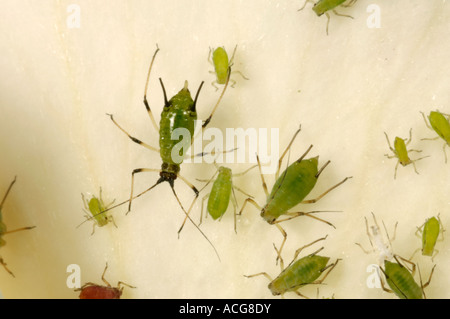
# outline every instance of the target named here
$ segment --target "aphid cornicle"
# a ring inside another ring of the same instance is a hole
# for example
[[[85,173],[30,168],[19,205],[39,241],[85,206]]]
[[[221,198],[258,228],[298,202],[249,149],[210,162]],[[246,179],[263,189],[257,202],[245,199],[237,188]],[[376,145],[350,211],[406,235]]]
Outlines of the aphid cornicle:
[[[105,204],[102,197],[102,190],[100,187],[99,198],[93,195],[88,199],[85,198],[84,194],[81,194],[83,203],[85,210],[87,219],[93,218],[94,220],[92,235],[95,231],[95,227],[102,227],[106,225],[111,222],[117,227],[114,220],[113,216],[107,212],[103,214],[101,213],[108,209],[113,204],[115,200],[108,204]]]
[[[352,16],[348,15],[341,14],[336,11],[336,8],[340,6],[343,7],[351,7],[358,0],[319,0],[317,3],[312,0],[306,0],[302,8],[297,11],[303,10],[308,2],[314,3],[312,10],[320,17],[324,14],[326,15],[328,20],[326,30],[328,36],[328,29],[330,18],[328,11],[332,11],[335,15],[344,17],[353,18]],[[349,1],[346,3],[344,2]]]
[[[408,152],[422,152],[421,150],[407,149],[407,145],[411,142],[412,138],[412,127],[409,134],[409,139],[403,139],[397,136],[394,141],[394,148],[391,147],[390,142],[388,136],[386,132],[384,132],[388,145],[390,149],[394,154],[394,156],[390,156],[387,154],[384,155],[389,159],[397,157],[398,161],[395,167],[394,179],[396,179],[397,170],[399,163],[403,166],[408,166],[406,165],[412,164],[416,173],[419,174],[416,167],[415,162],[430,156],[425,156],[417,159],[411,160],[409,157]]]
[[[261,217],[270,224],[275,224],[282,234],[284,238],[280,248],[280,253],[284,245],[287,235],[282,227],[278,223],[301,216],[307,216],[315,219],[334,227],[332,224],[311,214],[323,211],[299,212],[289,212],[288,210],[301,203],[306,204],[315,203],[331,191],[341,185],[351,177],[346,177],[340,182],[329,189],[315,199],[305,200],[306,196],[312,191],[320,175],[323,171],[330,161],[327,162],[318,170],[318,156],[306,160],[305,157],[311,149],[312,144],[307,150],[298,160],[293,163],[279,176],[279,173],[283,158],[286,154],[300,131],[299,128],[280,158],[275,183],[270,194],[269,193],[262,173],[260,172],[263,188],[267,198],[265,206],[261,207],[256,201],[251,198],[246,198],[239,214],[241,215],[247,203],[250,203],[261,211]],[[277,219],[282,215],[286,215],[290,217],[283,219]],[[260,163],[257,156],[258,165],[260,169]]]
[[[131,210],[132,200],[148,192],[158,185],[163,182],[168,182],[176,199],[186,216],[208,241],[212,245],[210,241],[192,220],[189,216],[189,212],[197,198],[199,194],[197,188],[180,175],[180,168],[187,151],[193,141],[195,125],[197,118],[196,106],[200,91],[204,83],[202,81],[198,89],[194,101],[191,97],[188,87],[188,83],[186,80],[184,87],[168,101],[166,93],[161,77],[159,78],[164,97],[164,106],[161,114],[160,127],[157,125],[146,98],[147,92],[152,66],[159,49],[158,47],[153,56],[148,72],[144,96],[144,104],[155,129],[159,132],[159,143],[160,149],[149,145],[132,136],[127,132],[114,120],[113,115],[108,114],[115,125],[123,132],[134,142],[160,154],[162,161],[161,169],[151,168],[142,168],[134,169],[132,173],[130,199],[125,202],[129,202],[127,215]],[[159,172],[160,177],[156,183],[138,195],[133,197],[134,178],[135,174],[143,172]],[[188,211],[185,210],[174,189],[174,181],[179,178],[194,191],[195,197]],[[228,85],[229,74],[223,90],[211,113],[202,126],[202,130],[208,125],[222,98]],[[183,136],[177,135],[179,133],[188,131],[191,143],[179,149],[174,148],[183,142]],[[110,209],[122,205],[124,202],[109,208]],[[200,156],[205,155],[201,152]]]
[[[216,75],[216,80],[210,84],[215,87],[218,91],[218,87],[214,84],[218,84],[222,85],[226,83],[232,65],[237,47],[236,45],[230,60],[228,57],[228,55],[224,47],[219,47],[216,49],[211,49],[208,56],[208,60],[214,67],[214,71],[209,72]],[[232,71],[231,74],[236,74],[234,73],[240,74],[245,80],[249,79],[243,75],[240,71]],[[231,86],[232,88],[237,82],[230,78]],[[211,54],[212,56],[212,62],[211,59]]]
[[[241,173],[233,174],[231,169],[223,166],[219,166],[214,162],[217,170],[210,180],[199,180],[208,183],[201,189],[203,190],[210,182],[214,180],[210,193],[206,194],[203,198],[199,226],[202,222],[202,218],[204,209],[204,203],[208,198],[206,217],[208,212],[214,220],[220,219],[225,213],[231,200],[234,210],[234,229],[236,233],[236,215],[237,202],[234,190],[236,190],[247,196],[251,196],[235,185],[233,183],[233,177],[241,176],[245,174],[250,170],[257,166],[253,166]]]
[[[108,281],[104,278],[106,271],[108,267],[108,264],[106,264],[104,271],[102,275],[102,281],[107,285],[105,286],[100,285],[90,282],[86,283],[80,288],[74,290],[76,291],[80,291],[79,299],[120,299],[124,288],[123,286],[127,286],[131,288],[137,288],[120,281],[118,282],[117,287],[112,287]]]
[[[17,229],[9,231],[7,231],[7,227],[3,220],[2,210],[3,206],[4,203],[12,187],[16,181],[16,176],[13,181],[12,181],[5,194],[1,203],[0,204],[0,247],[6,246],[6,242],[2,237],[5,235],[16,232],[24,230],[27,230],[35,228],[37,226],[24,227]],[[14,277],[15,277],[13,273],[6,267],[8,265],[2,260],[4,259],[0,257],[0,264],[4,267],[6,271]]]
[[[287,292],[294,292],[298,295],[304,298],[308,298],[297,290],[309,284],[320,284],[325,280],[328,275],[334,268],[341,259],[337,259],[333,264],[327,264],[331,258],[317,255],[323,248],[323,247],[311,254],[296,261],[297,257],[303,249],[310,246],[319,241],[327,239],[324,237],[302,247],[297,250],[291,263],[285,268],[282,259],[280,264],[281,272],[274,280],[268,274],[264,272],[252,275],[246,276],[245,277],[249,278],[262,275],[270,280],[268,287],[274,296],[278,295],[282,295]],[[327,270],[328,270],[320,280],[316,280]]]
[[[380,268],[382,271],[389,286],[393,290],[387,289],[381,279],[382,289],[387,292],[393,293],[401,299],[422,299],[426,298],[424,290],[430,283],[436,265],[433,266],[428,282],[422,285],[422,281],[420,278],[420,286],[415,282],[414,277],[415,269],[416,265],[410,261],[400,257],[401,256],[394,255],[395,262],[391,262],[385,259],[384,268]],[[399,259],[412,265],[412,269],[411,271],[401,263]]]
[[[413,254],[410,259],[420,250],[422,251],[422,255],[432,257],[432,261],[439,251],[435,247],[436,243],[443,240],[443,232],[445,231],[442,226],[439,215],[436,217],[432,217],[426,220],[426,221],[422,226],[418,227],[416,232],[416,236],[420,237],[422,241],[422,248],[418,248]],[[421,236],[418,234],[421,233]],[[441,238],[438,236],[441,235]]]
[[[449,121],[445,116],[449,117],[438,111],[431,111],[428,117],[429,125],[427,121],[423,112],[421,112],[425,122],[426,126],[430,129],[434,131],[439,135],[435,138],[424,138],[421,140],[435,140],[441,137],[445,142],[443,146],[443,150],[445,157],[445,163],[447,163],[447,156],[445,150],[446,146],[450,146],[450,125]]]

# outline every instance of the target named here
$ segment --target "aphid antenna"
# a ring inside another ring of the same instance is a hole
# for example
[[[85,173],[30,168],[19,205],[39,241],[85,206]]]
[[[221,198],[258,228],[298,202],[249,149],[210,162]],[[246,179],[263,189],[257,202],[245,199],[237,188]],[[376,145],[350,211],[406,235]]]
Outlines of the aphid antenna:
[[[11,182],[10,186],[9,186],[7,191],[4,196],[0,205],[0,210],[1,210],[6,199],[11,189],[15,182],[16,182],[17,176],[15,176],[13,181]]]

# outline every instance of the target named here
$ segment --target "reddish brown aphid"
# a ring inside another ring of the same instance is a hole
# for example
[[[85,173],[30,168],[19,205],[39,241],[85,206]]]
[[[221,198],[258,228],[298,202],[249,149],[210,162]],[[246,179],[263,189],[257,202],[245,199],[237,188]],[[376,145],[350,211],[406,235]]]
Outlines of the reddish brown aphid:
[[[90,282],[86,283],[80,288],[75,291],[81,291],[79,297],[81,299],[120,299],[124,287],[122,285],[127,286],[131,288],[136,288],[120,281],[118,282],[117,287],[112,287],[108,281],[104,278],[108,265],[107,263],[104,270],[102,276],[102,280],[107,286],[103,286]]]

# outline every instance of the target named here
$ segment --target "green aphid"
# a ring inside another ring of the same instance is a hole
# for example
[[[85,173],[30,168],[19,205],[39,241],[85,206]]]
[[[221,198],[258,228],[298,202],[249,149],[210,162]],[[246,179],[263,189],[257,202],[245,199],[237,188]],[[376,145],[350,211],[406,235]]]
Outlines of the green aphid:
[[[423,255],[432,257],[432,261],[439,251],[434,247],[438,241],[443,241],[444,237],[443,234],[445,230],[443,228],[438,214],[437,218],[433,217],[426,220],[426,222],[421,226],[417,228],[416,234],[422,241],[422,248],[417,249],[413,254],[410,259],[414,256],[417,251],[421,250]],[[418,234],[421,233],[421,236]],[[441,235],[441,238],[438,236]]]
[[[179,177],[184,183],[190,187],[195,194],[195,197],[190,207],[192,208],[199,194],[197,188],[180,175],[180,167],[193,141],[195,125],[197,118],[197,112],[196,107],[199,94],[204,82],[201,82],[196,94],[195,99],[192,99],[188,86],[188,82],[186,80],[183,88],[168,101],[166,93],[161,77],[159,80],[162,88],[164,99],[164,106],[161,114],[160,127],[157,125],[146,98],[149,80],[152,66],[159,49],[158,47],[153,56],[148,72],[144,96],[144,104],[155,129],[159,132],[159,145],[160,149],[149,145],[132,136],[119,126],[111,114],[108,114],[115,125],[129,137],[134,142],[160,154],[162,161],[161,169],[153,168],[142,168],[134,169],[132,173],[130,199],[125,202],[129,202],[127,214],[131,211],[132,200],[148,192],[158,185],[163,182],[168,182],[176,199],[186,216],[208,241],[212,245],[210,241],[192,220],[189,216],[189,211],[185,210],[174,189],[174,182]],[[160,176],[156,183],[138,195],[133,198],[134,175],[143,172],[158,172]],[[227,81],[221,94],[211,113],[202,126],[202,130],[208,125],[222,98],[228,85]],[[185,139],[177,133],[185,133],[189,133],[190,143],[184,146]],[[126,203],[124,202],[110,208],[110,209]],[[178,135],[178,139],[173,137]],[[205,155],[202,152],[200,156]]]
[[[388,136],[386,132],[384,132],[388,145],[390,149],[394,154],[394,156],[390,156],[387,154],[384,155],[389,159],[394,158],[398,159],[396,166],[395,165],[394,179],[396,179],[397,170],[399,163],[403,166],[408,166],[406,165],[412,164],[416,173],[419,174],[416,167],[415,162],[424,158],[428,157],[430,156],[426,156],[413,160],[409,158],[408,152],[422,152],[421,150],[407,149],[407,145],[411,142],[412,136],[412,130],[410,128],[409,139],[404,139],[396,137],[394,141],[394,148],[391,147]]]
[[[430,283],[435,267],[432,268],[428,282],[422,285],[422,281],[420,278],[420,286],[415,282],[414,277],[415,269],[416,265],[410,261],[409,261],[398,256],[394,256],[395,262],[391,262],[385,259],[384,265],[384,269],[380,267],[390,288],[390,290],[384,286],[383,280],[381,280],[382,288],[385,292],[393,293],[401,299],[422,299],[426,298],[424,290]],[[409,263],[413,266],[411,271],[400,262],[399,259]]]
[[[296,261],[297,257],[303,249],[321,240],[325,240],[326,236],[302,247],[297,250],[291,263],[285,269],[281,258],[281,273],[273,280],[268,274],[264,272],[252,275],[246,276],[245,277],[249,278],[262,275],[269,279],[270,283],[268,287],[274,296],[279,295],[283,295],[287,292],[294,292],[298,295],[304,298],[308,298],[297,290],[309,284],[321,284],[338,263],[340,259],[337,259],[335,263],[328,264],[330,257],[326,257],[317,255],[324,247],[311,254]],[[321,279],[317,280],[324,272],[325,274]]]
[[[423,116],[426,126],[437,133],[439,137],[433,138],[424,138],[421,140],[435,140],[441,137],[445,142],[443,146],[443,150],[445,157],[445,163],[447,163],[447,156],[445,150],[446,146],[450,146],[450,124],[448,118],[445,117],[450,115],[441,113],[438,111],[431,111],[429,117],[428,115],[429,125],[423,112],[421,112]]]
[[[358,0],[319,0],[317,3],[312,0],[306,0],[303,7],[298,10],[299,11],[303,10],[308,2],[314,3],[313,10],[319,17],[325,14],[328,20],[326,30],[328,36],[328,29],[330,18],[328,11],[332,11],[336,15],[350,18],[354,18],[351,16],[338,13],[335,9],[340,6],[343,7],[351,7]]]
[[[16,181],[16,176],[13,181],[11,183],[5,194],[1,203],[0,204],[0,247],[6,246],[6,242],[2,237],[5,235],[16,232],[24,230],[27,230],[35,228],[37,226],[24,227],[17,229],[9,231],[7,231],[7,227],[3,220],[2,210],[3,206],[4,203],[12,187]],[[0,257],[0,264],[4,267],[6,271],[14,277],[15,277],[13,273],[7,268],[7,264],[2,260],[4,259]]]
[[[237,44],[233,52],[231,59],[228,58],[228,55],[224,47],[218,47],[216,50],[210,49],[208,57],[208,61],[214,66],[214,71],[209,72],[216,75],[216,80],[211,83],[218,91],[218,87],[214,84],[218,84],[222,85],[226,83],[230,70],[233,63],[234,56],[237,48]],[[237,73],[241,75],[245,80],[249,79],[243,75],[240,71],[234,71],[230,73],[232,74]],[[232,88],[237,82],[230,78],[231,86]],[[212,62],[211,59],[211,51],[212,53]]]
[[[312,191],[320,175],[323,171],[330,161],[327,162],[318,170],[318,156],[313,158],[305,159],[305,157],[312,147],[312,144],[303,155],[298,160],[293,163],[279,176],[282,161],[300,130],[299,128],[279,160],[279,164],[276,176],[276,181],[269,195],[269,193],[263,176],[261,173],[262,185],[267,197],[266,203],[263,208],[251,198],[247,198],[244,203],[239,215],[241,214],[248,202],[261,211],[261,217],[270,224],[275,224],[282,234],[284,238],[280,248],[280,253],[286,240],[286,233],[278,223],[292,219],[301,216],[307,216],[315,219],[334,227],[331,223],[312,215],[313,213],[324,212],[322,211],[300,212],[289,212],[289,210],[299,204],[310,204],[318,201],[331,191],[341,185],[351,177],[347,177],[340,182],[329,189],[315,199],[305,200],[306,196]],[[284,219],[277,219],[283,215],[289,216]],[[259,159],[257,156],[258,164],[260,166]]]
[[[94,222],[92,234],[94,234],[96,226],[101,227],[107,225],[110,221],[117,227],[114,220],[113,216],[109,214],[109,210],[108,210],[115,201],[114,199],[110,204],[105,204],[102,197],[102,190],[100,187],[99,198],[93,195],[88,199],[85,198],[84,194],[81,194],[86,214],[87,219],[94,219]],[[105,211],[105,213],[101,213]]]
[[[200,219],[200,224],[202,223],[202,219],[204,208],[204,203],[208,198],[207,207],[207,212],[214,220],[221,219],[227,210],[230,200],[232,202],[234,210],[234,227],[236,233],[236,215],[237,202],[235,194],[235,190],[240,192],[249,197],[251,196],[241,189],[233,184],[233,177],[243,176],[245,174],[250,170],[256,167],[256,165],[251,167],[243,172],[237,174],[233,174],[231,169],[223,166],[219,166],[215,163],[217,170],[210,180],[199,180],[207,183],[204,188],[212,181],[214,180],[210,193],[206,194],[203,198]]]

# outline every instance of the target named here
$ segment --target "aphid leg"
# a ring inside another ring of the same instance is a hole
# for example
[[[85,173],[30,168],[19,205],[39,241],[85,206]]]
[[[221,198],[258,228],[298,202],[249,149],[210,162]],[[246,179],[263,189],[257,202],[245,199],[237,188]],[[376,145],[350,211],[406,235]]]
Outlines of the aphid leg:
[[[104,270],[101,278],[104,283],[109,287],[111,287],[110,283],[106,280],[104,276],[105,276],[106,271],[108,267],[108,263],[106,263],[105,268]]]
[[[31,226],[29,227],[24,227],[17,229],[8,231],[3,233],[2,235],[10,234],[16,232],[25,230],[29,230],[37,227],[35,226]]]
[[[154,117],[152,113],[149,105],[147,99],[147,92],[150,75],[151,70],[157,53],[158,53],[159,49],[157,45],[157,48],[152,58],[150,66],[148,72],[145,88],[144,93],[144,104],[146,108],[148,114],[151,120],[153,125],[157,132],[159,132],[159,129]]]
[[[186,212],[180,202],[177,197],[178,202],[179,201],[180,205],[185,213],[187,215],[186,216],[181,226],[178,231],[178,238],[182,230],[184,226],[187,219],[191,220],[193,222],[191,218],[190,219],[189,214],[194,204],[198,198],[199,194],[199,192],[194,185],[190,183],[190,182],[180,175],[178,174],[177,176],[190,188],[194,191],[195,195],[195,196],[187,212]],[[171,185],[173,191],[175,192],[173,186]],[[193,224],[197,227],[198,227],[195,223]]]
[[[394,172],[394,179],[396,179],[397,172],[400,161],[398,161],[395,167]]]
[[[220,262],[220,257],[215,247],[209,239],[198,226],[190,217],[189,214],[199,194],[197,190],[196,190],[194,186],[193,189],[196,193],[196,195],[188,211],[185,210],[181,202],[178,197],[174,188],[173,181],[170,185],[172,191],[179,205],[182,209],[186,216],[185,221],[188,219],[207,241],[211,246],[214,250],[216,255]],[[179,178],[183,180],[186,184],[191,185],[189,182],[179,175],[177,175]],[[178,232],[178,238],[183,227],[185,222],[184,221]]]
[[[266,272],[262,272],[260,273],[259,273],[251,275],[244,275],[244,277],[249,278],[250,278],[262,275],[266,277],[270,282],[273,281],[273,280],[270,275],[269,276]]]
[[[324,236],[326,237],[320,238],[296,250],[294,257],[289,265],[291,265],[296,259],[302,250],[320,241],[325,240],[327,239],[328,235]]]
[[[332,187],[315,199],[303,201],[300,203],[314,203],[321,199],[322,198],[327,194],[333,190],[334,189],[341,185],[346,181],[353,177],[346,177],[340,182]],[[320,173],[319,171],[318,175]]]
[[[216,90],[216,91],[220,88],[214,84],[217,84],[218,83],[217,80],[213,80],[215,81],[211,82],[211,84]],[[214,73],[215,75],[215,72],[211,72]]]
[[[134,169],[132,173],[131,185],[131,189],[129,203],[127,214],[131,211],[131,206],[133,197],[134,179],[134,174],[144,172],[158,172],[161,170],[159,169],[141,168],[137,168],[139,169]],[[160,178],[155,184],[148,189],[148,191],[150,190],[162,182],[162,181]]]
[[[446,148],[447,144],[448,143],[444,143],[443,148],[443,150],[445,158],[445,163],[447,163],[447,156],[445,148]]]
[[[410,260],[412,260],[415,255],[417,252],[422,250],[423,249],[419,248],[415,250],[409,259]]]
[[[233,217],[234,215],[234,228],[236,235],[237,233],[237,214],[238,206],[234,189],[236,188],[234,187],[232,187],[232,195],[233,195],[231,199],[233,206],[234,212]]]
[[[239,74],[243,79],[248,80],[250,79],[248,78],[244,75],[243,76],[242,72],[238,71],[232,71],[231,74]]]
[[[301,125],[300,125],[298,130],[294,133],[294,135],[286,148],[280,157],[278,162],[278,166],[275,178],[277,180],[279,176],[279,174],[284,156],[285,156],[293,143],[295,139],[301,130]],[[300,158],[298,161],[299,162],[303,159],[312,147],[312,144],[307,150]]]
[[[132,136],[121,127],[114,119],[112,114],[108,114],[107,112],[108,117],[109,115],[111,119],[116,126],[123,132],[134,142],[150,150],[160,153],[160,150],[157,148],[149,145]]]
[[[324,268],[321,272],[324,272],[327,268],[328,270],[322,279],[321,279],[317,281],[313,282],[313,284],[322,284],[322,283],[326,278],[329,274],[336,266],[341,259],[338,258],[335,263],[329,265]]]
[[[231,69],[229,66],[228,70],[228,74],[227,79],[221,94],[212,111],[208,118],[206,119],[202,126],[202,130],[204,130],[211,120],[211,119],[214,114],[224,95],[229,83],[230,77]]]
[[[394,255],[394,258],[400,266],[407,268],[411,273],[413,277],[414,276],[416,268],[416,264],[413,262],[405,258],[398,255]],[[411,269],[407,267],[401,263],[400,263],[399,259],[407,263],[411,266]]]
[[[420,112],[422,115],[425,123],[427,127],[431,130],[434,130],[432,128],[427,121],[426,118],[425,114],[422,112]]]
[[[338,16],[347,17],[353,19],[354,19],[352,16],[338,13],[336,10],[332,10],[334,14]]]
[[[311,211],[309,212],[288,212],[283,215],[285,215],[291,216],[289,217],[284,219],[280,219],[273,222],[273,224],[275,224],[290,220],[296,218],[300,216],[306,216],[317,220],[327,224],[330,226],[333,226],[331,227],[336,228],[333,224],[323,219],[316,217],[310,214],[316,213],[327,212],[337,212],[335,211]]]
[[[392,147],[389,140],[388,136],[386,132],[384,132],[388,145],[391,151],[395,154],[396,154],[395,150]],[[387,154],[384,155],[387,156],[388,158],[392,158],[397,156],[391,156],[391,157]]]
[[[373,243],[372,242],[371,237],[372,237],[369,231],[368,221],[366,217],[363,218],[365,218],[366,232],[367,235],[371,246],[372,247],[372,251],[368,251],[364,249],[360,243],[354,243],[357,245],[362,249],[364,253],[369,254],[374,251]]]
[[[126,286],[130,288],[135,288],[137,287],[133,286],[121,281],[118,281],[117,285],[117,289],[118,287],[122,292],[123,288],[123,287],[120,286]]]
[[[4,267],[7,272],[15,278],[14,274],[7,268],[7,264],[4,262],[3,258],[0,257],[0,264]]]
[[[393,293],[393,291],[389,289],[385,286],[384,282],[381,276],[379,276],[380,281],[381,285],[381,287],[385,292],[389,293]],[[388,278],[387,274],[386,273],[382,267],[379,267],[381,271],[382,271],[386,278]]]
[[[276,264],[278,263],[278,260],[282,260],[281,253],[282,250],[287,239],[287,234],[285,230],[278,224],[275,224],[278,229],[281,233],[283,237],[282,244],[281,242],[280,249],[278,250],[276,249],[277,253]],[[275,245],[273,246],[275,247]],[[282,268],[284,268],[283,266]]]
[[[262,185],[262,186],[267,198],[269,195],[269,194],[266,182],[265,181],[263,174],[262,175],[261,165],[260,163],[258,154],[256,154],[257,161],[260,174]]]
[[[351,0],[346,4],[341,4],[341,6],[345,8],[353,6],[357,1],[358,0]]]
[[[16,177],[17,178],[15,175],[14,179],[9,186],[3,198],[1,203],[0,204],[0,211],[1,209],[2,208],[5,201],[12,187],[16,181]]]
[[[434,272],[436,265],[434,265],[431,272],[428,280],[422,287],[423,288],[425,288],[430,284],[432,276]]]
[[[96,223],[93,223],[93,228],[91,233],[91,237],[95,232]]]
[[[205,195],[202,200],[201,211],[200,220],[198,225],[200,226],[202,222],[202,218],[204,210],[204,206],[205,200],[209,198],[210,193],[209,193]],[[208,213],[206,210],[205,215],[205,220],[207,217]]]
[[[253,196],[247,193],[238,187],[234,185],[233,186],[234,190],[235,189],[246,196],[247,196],[251,198],[253,198]]]
[[[293,291],[299,296],[305,299],[310,299],[310,298],[302,294],[297,290]]]
[[[238,215],[242,215],[242,211],[243,212],[245,208],[247,203],[249,202],[250,203],[260,211],[262,210],[262,208],[256,201],[251,198],[246,198],[244,202],[242,207],[239,213],[238,214]]]
[[[310,0],[306,0],[302,8],[301,8],[296,11],[301,11],[306,7],[307,3],[312,2],[310,3],[314,3],[314,1]]]
[[[328,12],[325,12],[325,14],[327,18],[326,33],[328,36],[329,34],[328,29],[329,31],[330,16]]]

